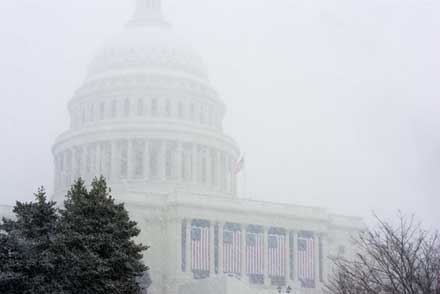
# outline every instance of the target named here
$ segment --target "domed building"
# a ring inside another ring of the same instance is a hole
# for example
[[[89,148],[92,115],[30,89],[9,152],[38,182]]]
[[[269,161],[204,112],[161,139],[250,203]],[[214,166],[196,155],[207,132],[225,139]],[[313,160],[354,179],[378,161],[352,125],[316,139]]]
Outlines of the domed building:
[[[239,198],[237,194],[237,173],[240,167],[239,149],[235,141],[223,132],[222,126],[226,108],[210,82],[203,62],[195,50],[178,36],[163,18],[160,0],[137,0],[136,13],[124,29],[104,44],[92,61],[83,85],[76,91],[68,106],[71,122],[69,130],[59,136],[54,144],[55,182],[54,200],[62,202],[67,191],[74,180],[81,177],[88,182],[95,176],[104,175],[118,200],[124,202],[142,231],[139,241],[152,246],[145,254],[145,263],[150,266],[153,283],[148,292],[154,294],[191,293],[248,292],[275,293],[277,287],[291,287],[294,293],[320,293],[330,268],[328,256],[339,254],[350,254],[350,236],[362,227],[361,219],[330,214],[326,209],[256,201]]]

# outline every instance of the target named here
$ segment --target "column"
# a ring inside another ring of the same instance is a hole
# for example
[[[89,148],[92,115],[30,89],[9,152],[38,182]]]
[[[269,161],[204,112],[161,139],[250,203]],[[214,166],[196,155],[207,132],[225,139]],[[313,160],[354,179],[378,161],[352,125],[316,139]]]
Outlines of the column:
[[[186,252],[185,253],[186,259],[185,268],[185,272],[190,273],[191,271],[191,262],[192,258],[191,253],[191,219],[186,219],[186,241],[185,248]]]
[[[192,149],[192,154],[191,169],[192,173],[191,174],[193,183],[197,183],[197,170],[198,172],[197,165],[197,145],[195,144],[193,144]]]
[[[292,231],[292,235],[293,235],[292,239],[293,245],[293,261],[292,276],[292,280],[293,282],[297,282],[298,280],[298,260],[297,262],[298,255],[298,251],[297,253],[298,247],[298,232],[296,231]]]
[[[54,191],[57,191],[59,188],[59,176],[58,178],[59,170],[59,165],[58,154],[54,156]]]
[[[101,142],[97,142],[96,145],[96,156],[95,163],[96,161],[95,170],[95,175],[98,179],[101,175],[101,169],[102,161]]]
[[[208,147],[204,149],[205,155],[205,160],[206,178],[206,184],[208,187],[212,185],[211,166],[211,155],[210,148]]]
[[[291,231],[287,230],[286,237],[286,250],[285,254],[286,258],[286,263],[285,280],[288,286],[290,279],[290,268],[291,260],[290,251],[291,243],[290,236],[290,232]]]
[[[112,140],[111,143],[111,169],[110,176],[112,180],[113,181],[117,181],[119,177],[119,171],[118,173],[119,167],[118,160],[119,156],[118,149],[118,145],[116,140]]]
[[[210,274],[211,278],[214,274],[215,272],[215,257],[214,259],[215,253],[215,223],[214,221],[210,221],[210,234],[209,232],[210,240],[210,244],[209,248],[210,254],[209,258],[210,262]]]
[[[183,165],[183,147],[181,142],[179,141],[177,142],[176,161],[176,177],[177,181],[180,181],[183,177],[182,169]]]
[[[319,235],[316,231],[313,235],[314,243],[314,264],[315,282],[316,288],[319,281],[319,239],[318,235]]]
[[[150,178],[150,142],[147,140],[145,140],[144,148],[145,148],[144,152],[144,156],[143,173],[144,179],[147,180]]]
[[[241,226],[241,235],[240,233],[241,239],[241,252],[240,250],[241,257],[240,262],[241,260],[241,272],[242,280],[246,275],[246,231],[247,225],[243,224]]]
[[[231,192],[233,196],[236,196],[237,194],[237,174],[235,172],[231,172]],[[233,162],[232,161],[233,167],[236,163],[235,164],[236,159],[235,158]]]
[[[218,241],[219,239],[218,250],[218,255],[219,253],[218,260],[218,269],[219,275],[222,275],[224,273],[223,270],[223,240],[224,222],[219,222],[218,226],[219,226],[218,232],[219,234]]]
[[[165,171],[166,167],[166,158],[167,146],[167,142],[163,140],[164,141],[160,141],[159,146],[159,152],[158,169],[158,173],[159,179],[163,181],[164,180],[166,179],[166,175]]]
[[[171,229],[171,235],[175,235],[176,240],[175,238],[176,243],[172,245],[173,250],[176,250],[176,259],[177,263],[175,267],[175,272],[179,274],[182,270],[182,265],[181,267],[182,259],[182,226],[183,220],[177,217],[176,218],[172,223],[173,229],[172,231]],[[173,236],[170,236],[171,241]]]
[[[71,164],[72,172],[72,183],[77,180],[78,176],[77,169],[77,164],[76,149],[74,146],[71,150],[72,156],[72,166]]]
[[[87,167],[88,163],[87,164],[88,156],[88,149],[86,144],[82,146],[82,151],[81,168],[81,176],[84,181],[86,181],[88,177]]]
[[[321,239],[322,265],[322,270],[321,268],[322,276],[322,280],[325,284],[327,282],[328,274],[328,238],[326,233],[322,233],[324,234],[321,234]]]
[[[132,139],[128,139],[127,142],[127,179],[132,179],[134,176],[134,146],[133,141]]]
[[[221,164],[221,153],[218,149],[216,152],[216,158],[217,170],[216,174],[217,180],[217,187],[220,191],[221,183],[221,169],[222,171]]]
[[[264,285],[268,286],[269,284],[270,286],[270,281],[268,273],[268,265],[269,261],[268,254],[268,229],[270,228],[264,227],[264,250],[263,248],[264,256]]]

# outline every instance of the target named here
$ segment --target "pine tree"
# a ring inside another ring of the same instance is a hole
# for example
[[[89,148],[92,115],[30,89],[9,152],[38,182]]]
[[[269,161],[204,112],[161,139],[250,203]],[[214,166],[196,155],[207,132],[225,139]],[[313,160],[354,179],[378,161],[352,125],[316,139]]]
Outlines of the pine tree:
[[[32,293],[57,293],[60,288],[55,278],[56,268],[55,261],[56,257],[51,250],[55,240],[59,217],[54,202],[47,201],[46,192],[41,187],[35,195],[35,202],[25,203],[17,202],[13,211],[17,219],[13,220],[3,219],[0,229],[3,233],[0,236],[0,293],[19,293],[23,294]]]
[[[97,294],[104,293],[108,294],[119,293],[135,294],[140,293],[140,288],[136,280],[143,275],[147,268],[142,262],[142,253],[148,247],[137,243],[132,239],[139,235],[140,231],[137,227],[136,222],[130,220],[128,213],[123,204],[116,204],[110,192],[103,177],[93,180],[89,193],[82,180],[76,181],[68,193],[65,202],[65,208],[61,212],[61,227],[62,237],[58,247],[65,257],[63,270],[66,284],[65,291],[69,293],[87,294],[92,293]]]
[[[0,224],[0,294],[98,294],[102,293],[109,294],[118,293],[137,294],[151,283],[146,267],[142,262],[142,252],[148,248],[132,240],[140,234],[135,222],[131,221],[123,204],[116,204],[112,197],[104,179],[100,178],[93,181],[91,191],[87,190],[82,179],[77,180],[68,192],[64,209],[56,209],[56,203],[48,201],[44,189],[40,188],[35,195],[35,202],[25,203],[17,202],[14,209],[15,220],[4,219]]]

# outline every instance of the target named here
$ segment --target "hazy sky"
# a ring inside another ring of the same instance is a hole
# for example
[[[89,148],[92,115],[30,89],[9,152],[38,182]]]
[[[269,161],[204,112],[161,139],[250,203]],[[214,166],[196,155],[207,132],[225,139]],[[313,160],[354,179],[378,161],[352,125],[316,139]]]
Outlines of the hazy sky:
[[[336,0],[164,0],[165,15],[179,33],[195,47],[204,58],[212,81],[228,108],[224,130],[237,140],[246,156],[247,191],[252,198],[328,207],[334,212],[369,217],[373,210],[382,215],[393,216],[399,208],[406,213],[414,213],[429,226],[440,228],[440,53],[440,1],[406,0]],[[53,173],[51,147],[55,137],[68,128],[67,102],[84,79],[87,66],[102,41],[121,29],[133,12],[133,1],[101,0],[12,0],[0,2],[0,135],[0,166],[1,203],[10,204],[17,200],[31,200],[33,192],[40,184],[52,189]]]

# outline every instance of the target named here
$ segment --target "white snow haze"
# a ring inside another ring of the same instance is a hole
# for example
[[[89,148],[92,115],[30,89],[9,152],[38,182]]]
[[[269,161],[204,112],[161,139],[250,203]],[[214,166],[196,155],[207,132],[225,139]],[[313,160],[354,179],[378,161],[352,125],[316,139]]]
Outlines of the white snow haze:
[[[164,0],[164,14],[176,31],[192,44],[204,59],[212,83],[227,107],[224,131],[236,139],[245,157],[245,172],[240,175],[240,197],[325,207],[336,213],[371,218],[373,212],[391,218],[399,211],[415,215],[429,228],[440,228],[440,1],[428,0],[374,0],[366,1],[344,0],[333,1],[323,0]],[[121,29],[133,13],[133,1],[109,0],[13,0],[0,2],[0,135],[0,184],[1,188],[0,204],[13,204],[15,200],[30,201],[38,186],[44,185],[51,192],[53,185],[53,161],[51,150],[55,137],[69,128],[67,104],[84,79],[88,64],[101,43]]]

